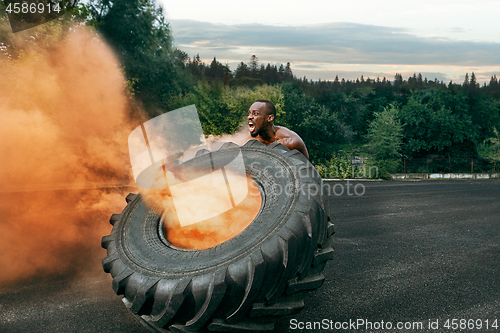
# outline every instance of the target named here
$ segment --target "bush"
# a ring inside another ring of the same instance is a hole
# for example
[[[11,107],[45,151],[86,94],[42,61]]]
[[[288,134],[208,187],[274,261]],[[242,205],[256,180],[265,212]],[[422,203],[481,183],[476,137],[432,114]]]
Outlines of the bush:
[[[371,169],[375,169],[376,171],[376,175],[371,175],[373,176],[369,178],[376,178],[385,179],[387,180],[392,179],[391,174],[395,173],[397,172],[401,162],[397,159],[387,159],[385,160],[375,160],[371,161],[368,163]]]
[[[321,177],[327,179],[335,179],[358,178],[369,178],[367,172],[370,169],[366,169],[364,165],[360,166],[352,165],[351,160],[345,156],[335,154],[325,165],[315,165],[315,167],[318,171]]]

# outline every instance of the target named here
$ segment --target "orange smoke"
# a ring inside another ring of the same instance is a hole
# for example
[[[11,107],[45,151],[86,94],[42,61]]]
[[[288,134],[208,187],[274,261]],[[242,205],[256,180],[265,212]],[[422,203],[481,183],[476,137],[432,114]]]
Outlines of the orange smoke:
[[[125,205],[124,197],[125,193],[138,191],[134,184],[127,146],[127,139],[132,130],[145,120],[141,115],[132,121],[130,100],[124,92],[125,82],[117,61],[110,49],[93,33],[82,27],[73,27],[66,35],[43,39],[43,46],[29,38],[24,46],[19,40],[32,29],[16,34],[16,46],[27,50],[15,60],[0,59],[0,132],[2,136],[0,143],[0,217],[0,286],[56,274],[78,274],[83,271],[101,270],[100,261],[106,254],[100,247],[100,238],[111,230],[108,220],[112,213],[119,213]],[[256,186],[249,183],[250,194],[239,206],[219,216],[219,221],[207,221],[182,228],[171,227],[170,222],[165,223],[169,240],[176,246],[191,248],[207,248],[233,237],[246,227],[258,213],[261,199]],[[164,221],[173,221],[166,216]]]
[[[43,47],[30,42],[30,51],[23,54],[16,60],[0,61],[0,132],[2,136],[0,143],[0,185],[0,268],[0,285],[24,279],[48,274],[74,272],[99,265],[104,252],[100,247],[100,238],[109,233],[111,227],[107,221],[112,213],[119,213],[125,205],[123,195],[132,189],[122,187],[133,183],[127,148],[127,136],[137,124],[132,124],[128,117],[129,111],[128,99],[124,92],[125,82],[117,61],[111,51],[94,33],[80,27],[71,29],[58,43]]]
[[[254,219],[260,211],[262,200],[258,187],[250,177],[243,177],[243,181],[247,183],[248,193],[242,201],[234,207],[222,213],[215,215],[221,210],[214,206],[224,204],[223,198],[228,196],[227,186],[221,186],[212,179],[204,182],[198,182],[196,187],[191,188],[183,197],[178,198],[174,201],[169,190],[148,190],[143,192],[142,196],[146,204],[151,208],[162,212],[163,230],[166,239],[174,246],[186,249],[207,249],[222,243],[234,237],[243,231]],[[184,225],[179,222],[179,209],[187,209],[196,210],[192,215],[199,213],[212,217],[197,223],[189,224],[189,220]],[[208,192],[211,197],[203,201],[192,200],[192,196],[199,192]]]

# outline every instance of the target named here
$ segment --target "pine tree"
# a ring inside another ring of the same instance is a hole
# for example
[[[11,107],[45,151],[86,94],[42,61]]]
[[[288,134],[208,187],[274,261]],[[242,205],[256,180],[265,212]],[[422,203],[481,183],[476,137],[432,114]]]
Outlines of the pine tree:
[[[284,71],[285,76],[289,78],[289,79],[293,77],[293,72],[292,74],[291,66],[290,62],[287,62],[287,64],[285,68],[285,73]]]
[[[278,75],[280,83],[281,82],[285,80],[285,68],[282,63],[281,65],[280,63],[280,66],[278,70]],[[306,81],[307,83],[307,80]]]
[[[417,77],[415,72],[413,75],[413,76],[408,79],[408,83],[410,87],[415,87],[417,84]]]
[[[490,80],[489,85],[487,88],[487,91],[494,96],[498,98],[500,98],[500,85],[496,75],[493,75]]]
[[[252,55],[250,60],[249,67],[250,71],[250,75],[255,78],[259,77],[258,76],[258,67],[259,69],[258,61],[258,57],[257,59],[256,55]]]
[[[498,80],[496,76],[497,75],[493,75],[490,80],[489,86],[491,87],[494,86],[496,87],[498,84]]]
[[[395,87],[399,86],[403,84],[403,79],[401,74],[397,73],[396,72],[394,84]]]
[[[476,77],[474,73],[475,72],[472,72],[469,85],[470,89],[475,89],[479,87],[477,83]]]
[[[237,66],[235,73],[235,78],[237,79],[241,77],[248,77],[250,74],[250,70],[247,65],[243,62],[239,62],[241,63]]]
[[[223,82],[225,79],[225,75],[226,75],[224,67],[221,63],[217,61],[216,57],[215,56],[213,60],[210,65],[210,66],[205,69],[205,77],[216,81]]]
[[[187,66],[186,66],[191,74],[197,78],[200,79],[202,78],[204,70],[204,64],[201,59],[199,54],[198,54],[193,58],[193,60],[188,62]]]
[[[226,63],[223,70],[224,72],[224,84],[227,85],[228,85],[231,78],[232,78],[232,74],[228,63]]]

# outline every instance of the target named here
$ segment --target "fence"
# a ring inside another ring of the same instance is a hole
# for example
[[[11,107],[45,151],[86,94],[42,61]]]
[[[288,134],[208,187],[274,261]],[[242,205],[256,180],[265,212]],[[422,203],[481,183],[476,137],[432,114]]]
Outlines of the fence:
[[[495,162],[490,162],[484,159],[470,158],[415,158],[411,159],[403,158],[398,168],[398,173],[489,173],[498,171],[498,167]]]

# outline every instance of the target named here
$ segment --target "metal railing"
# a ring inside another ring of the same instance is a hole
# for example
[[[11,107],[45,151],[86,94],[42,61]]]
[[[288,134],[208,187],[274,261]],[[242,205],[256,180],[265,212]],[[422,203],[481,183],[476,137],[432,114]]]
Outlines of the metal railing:
[[[495,162],[491,162],[483,159],[473,158],[412,158],[414,159],[403,158],[399,167],[398,173],[491,173],[498,172],[498,167]]]

